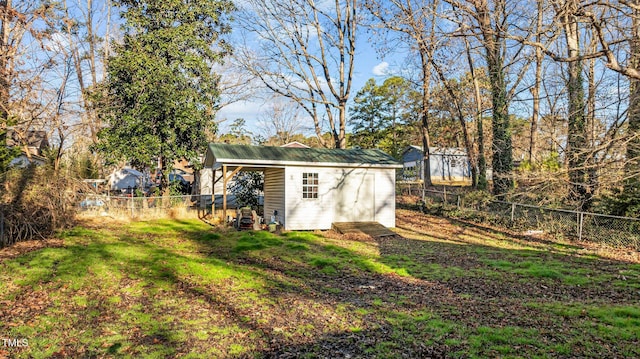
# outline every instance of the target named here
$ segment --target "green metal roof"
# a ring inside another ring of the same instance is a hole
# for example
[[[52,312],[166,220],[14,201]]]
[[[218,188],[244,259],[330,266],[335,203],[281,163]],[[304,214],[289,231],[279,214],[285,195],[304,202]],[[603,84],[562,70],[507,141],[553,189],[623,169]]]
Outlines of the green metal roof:
[[[207,156],[213,155],[214,159],[206,159],[206,165],[212,166],[214,162],[229,164],[278,165],[324,165],[365,166],[395,168],[400,168],[401,164],[391,156],[378,149],[350,149],[300,148],[225,144],[219,143],[210,143]]]

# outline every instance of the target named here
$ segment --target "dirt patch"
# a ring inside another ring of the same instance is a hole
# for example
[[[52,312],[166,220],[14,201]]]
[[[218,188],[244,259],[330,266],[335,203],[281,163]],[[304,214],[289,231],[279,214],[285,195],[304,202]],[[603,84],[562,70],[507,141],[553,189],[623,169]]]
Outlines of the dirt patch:
[[[44,248],[53,247],[63,247],[63,239],[47,239],[45,240],[32,240],[20,242],[6,248],[0,249],[0,261],[17,257],[33,251],[39,250]]]

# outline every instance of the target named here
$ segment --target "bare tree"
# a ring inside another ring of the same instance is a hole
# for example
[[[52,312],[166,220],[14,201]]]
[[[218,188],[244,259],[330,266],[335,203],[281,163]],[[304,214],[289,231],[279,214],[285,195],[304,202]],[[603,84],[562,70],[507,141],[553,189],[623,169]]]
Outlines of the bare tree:
[[[479,43],[484,52],[484,59],[488,74],[492,101],[492,141],[493,193],[501,196],[513,188],[512,168],[513,169],[512,131],[510,115],[510,103],[516,92],[519,84],[527,71],[529,64],[525,59],[522,46],[514,46],[508,43],[510,33],[530,33],[531,24],[526,22],[527,18],[514,15],[520,12],[520,2],[508,2],[504,0],[472,0],[466,1],[446,0],[460,15],[458,20],[460,28],[457,32],[462,36],[466,36],[470,33]],[[522,35],[526,37],[531,35]]]
[[[303,125],[305,121],[302,119],[301,108],[295,103],[290,103],[274,100],[267,113],[263,114],[259,121],[259,125],[262,130],[262,134],[267,141],[270,139],[276,140],[269,143],[273,145],[281,145],[292,142],[297,138],[301,137],[302,133],[308,129]]]
[[[578,2],[573,0],[555,2],[557,17],[560,21],[565,37],[568,58],[574,58],[578,60],[568,62],[567,73],[568,117],[568,130],[566,150],[566,155],[568,163],[570,187],[570,198],[579,201],[583,209],[586,205],[586,200],[589,195],[588,191],[585,167],[586,163],[586,147],[587,143],[586,132],[586,109],[583,74],[583,65],[579,57],[582,52],[582,46],[580,42],[580,30],[578,16]]]
[[[421,120],[421,135],[424,155],[423,156],[424,186],[431,186],[429,150],[431,143],[429,135],[431,90],[435,52],[438,48],[437,34],[437,9],[440,1],[420,0],[416,1],[410,0],[392,0],[388,1],[372,0],[365,0],[363,6],[372,17],[374,21],[369,25],[373,28],[383,32],[392,32],[388,43],[400,41],[406,44],[419,59],[421,94],[420,116]],[[377,44],[383,47],[388,44]]]
[[[260,95],[259,87],[262,85],[255,77],[242,66],[240,60],[231,55],[223,64],[214,66],[215,73],[219,74],[218,87],[220,94],[220,98],[216,106],[216,111],[235,103],[249,100]]]
[[[89,143],[94,145],[97,141],[97,134],[102,126],[92,107],[91,99],[88,95],[89,91],[101,81],[101,75],[104,71],[109,53],[109,45],[111,30],[111,1],[102,1],[103,8],[99,8],[98,4],[92,0],[64,0],[62,4],[64,13],[63,28],[66,35],[66,44],[63,51],[68,52],[73,61],[73,66],[77,88],[77,96],[81,109],[80,113],[82,131],[88,134]],[[85,138],[83,134],[79,139]]]
[[[51,94],[52,81],[48,77],[48,73],[56,64],[52,54],[56,50],[50,49],[49,44],[54,24],[58,17],[55,7],[50,2],[36,0],[19,2],[16,6],[9,0],[1,0],[0,6],[0,140],[5,140],[8,126],[14,126],[13,131],[22,146],[27,146],[26,138],[30,130],[36,129],[40,132],[44,127],[44,119],[48,117],[53,101]],[[4,143],[0,145],[0,157],[4,166],[4,161],[10,159],[5,155],[6,147]],[[31,153],[25,148],[24,153],[29,157]]]
[[[313,0],[246,0],[238,15],[239,25],[252,39],[257,47],[255,52],[248,51],[248,47],[239,51],[238,57],[246,70],[261,80],[268,89],[279,95],[293,100],[307,112],[313,121],[316,134],[322,145],[340,148],[346,148],[346,124],[347,104],[351,91],[356,49],[356,28],[358,20],[356,12],[356,0],[337,0],[333,2],[317,2]],[[328,123],[334,144],[326,143],[323,137],[323,118]]]
[[[640,166],[637,159],[640,155],[640,120],[640,100],[638,100],[638,91],[640,80],[640,1],[636,0],[610,0],[591,2],[576,1],[555,1],[556,14],[553,23],[547,25],[546,33],[551,33],[548,43],[553,43],[561,34],[565,34],[566,40],[573,43],[566,43],[570,50],[565,54],[552,48],[539,40],[533,42],[510,33],[509,37],[535,47],[556,62],[568,64],[571,86],[577,85],[578,68],[582,68],[581,62],[593,59],[602,60],[607,68],[624,76],[629,82],[628,125],[626,162],[625,169],[627,178],[640,176]],[[579,36],[591,36],[596,45],[580,48],[574,46]],[[580,174],[578,169],[571,181],[575,184]],[[578,185],[572,192],[577,193],[586,191]],[[574,134],[582,131],[571,126],[569,130]],[[558,22],[563,31],[556,31]],[[577,114],[575,105],[570,113]],[[580,30],[578,24],[582,26]]]
[[[473,117],[476,124],[477,163],[477,173],[473,181],[473,186],[482,190],[487,190],[487,166],[485,154],[485,140],[483,122],[483,104],[478,75],[476,72],[476,68],[471,51],[469,40],[466,36],[462,38],[465,44],[465,49],[466,57],[473,85],[473,89],[475,108]]]
[[[24,54],[25,47],[23,41],[26,33],[33,43],[40,43],[48,37],[48,30],[55,18],[53,6],[48,2],[36,0],[18,2],[18,6],[14,7],[12,0],[0,0],[0,119],[1,125],[6,125],[10,111],[11,89],[18,77],[18,70],[16,64]],[[45,23],[45,29],[37,29],[32,26],[39,22]]]

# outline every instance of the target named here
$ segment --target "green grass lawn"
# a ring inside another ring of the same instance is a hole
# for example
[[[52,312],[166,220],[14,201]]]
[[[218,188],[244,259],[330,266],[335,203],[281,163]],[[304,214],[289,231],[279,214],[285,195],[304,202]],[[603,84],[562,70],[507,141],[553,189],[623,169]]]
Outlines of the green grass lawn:
[[[179,357],[206,358],[283,357],[379,358],[458,357],[640,357],[640,263],[603,258],[578,246],[521,238],[420,215],[403,213],[398,219],[398,236],[378,240],[299,232],[276,235],[265,232],[239,232],[216,229],[196,220],[164,220],[79,226],[61,234],[63,245],[40,249],[0,261],[0,357],[33,358],[62,357]],[[2,339],[26,339],[29,345],[18,347],[4,345]]]

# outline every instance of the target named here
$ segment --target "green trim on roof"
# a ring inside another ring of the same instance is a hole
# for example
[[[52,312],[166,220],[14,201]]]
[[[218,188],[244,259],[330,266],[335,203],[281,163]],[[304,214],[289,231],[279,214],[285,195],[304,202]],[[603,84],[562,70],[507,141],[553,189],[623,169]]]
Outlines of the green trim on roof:
[[[391,156],[380,150],[376,149],[349,149],[299,148],[243,145],[238,145],[215,143],[210,143],[209,149],[217,161],[262,161],[285,162],[316,163],[321,164],[323,163],[353,165],[369,165],[396,167],[402,164]]]

